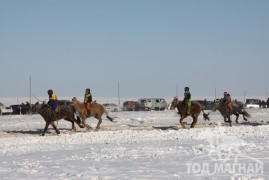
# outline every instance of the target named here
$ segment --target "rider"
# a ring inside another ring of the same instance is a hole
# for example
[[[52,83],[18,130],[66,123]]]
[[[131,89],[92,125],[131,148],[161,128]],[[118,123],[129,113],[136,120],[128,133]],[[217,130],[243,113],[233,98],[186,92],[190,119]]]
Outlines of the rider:
[[[89,116],[90,118],[90,109],[92,100],[92,96],[90,92],[90,90],[91,89],[87,88],[85,93],[84,100],[84,104],[87,111],[88,118]]]
[[[233,110],[232,109],[232,102],[230,94],[226,92],[224,92],[223,102],[225,106],[226,105],[229,111]]]
[[[187,114],[189,115],[190,114],[191,104],[191,93],[189,91],[189,87],[185,87],[184,90],[185,91],[184,94],[184,101],[183,99],[184,102],[187,106]]]
[[[55,113],[56,112],[57,114],[58,110],[58,106],[57,97],[55,93],[53,93],[53,90],[49,89],[47,92],[49,96],[49,100],[47,104],[47,105],[51,106]]]

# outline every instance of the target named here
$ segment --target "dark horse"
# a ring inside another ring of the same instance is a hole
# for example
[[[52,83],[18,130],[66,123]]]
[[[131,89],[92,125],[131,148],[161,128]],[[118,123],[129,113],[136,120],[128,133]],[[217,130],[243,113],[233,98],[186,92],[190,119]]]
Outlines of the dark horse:
[[[213,105],[211,109],[213,111],[219,110],[218,111],[220,112],[224,119],[224,122],[228,122],[230,125],[231,127],[231,122],[232,122],[230,117],[232,116],[230,115],[235,115],[236,117],[236,123],[238,123],[239,114],[242,114],[245,121],[247,121],[247,118],[250,118],[250,116],[243,108],[243,106],[236,102],[233,102],[232,110],[229,110],[227,106],[223,101],[222,99],[216,99],[215,101],[214,99]]]
[[[184,120],[187,116],[191,116],[193,119],[193,121],[190,127],[190,128],[194,128],[198,120],[198,116],[200,115],[201,111],[203,111],[203,116],[205,120],[210,120],[208,116],[209,115],[204,112],[203,108],[198,102],[192,101],[191,104],[190,114],[187,114],[187,105],[182,101],[181,101],[177,99],[179,98],[175,97],[171,104],[170,109],[170,110],[174,110],[176,108],[178,109],[178,113],[179,113],[181,117],[180,119],[180,123],[185,129],[186,122],[183,122],[183,118]]]
[[[56,113],[53,111],[51,107],[44,104],[42,105],[37,102],[34,106],[33,105],[29,111],[30,114],[37,113],[41,115],[44,119],[46,123],[42,136],[44,136],[46,131],[47,130],[49,125],[53,125],[52,126],[58,135],[61,132],[59,131],[54,123],[54,121],[56,121],[62,119],[66,120],[72,123],[72,130],[75,131],[76,131],[76,129],[74,123],[75,121],[79,126],[81,128],[85,128],[83,127],[85,126],[81,125],[81,121],[78,116],[77,118],[79,119],[75,119],[75,108],[71,105],[65,105],[59,106],[59,111]]]

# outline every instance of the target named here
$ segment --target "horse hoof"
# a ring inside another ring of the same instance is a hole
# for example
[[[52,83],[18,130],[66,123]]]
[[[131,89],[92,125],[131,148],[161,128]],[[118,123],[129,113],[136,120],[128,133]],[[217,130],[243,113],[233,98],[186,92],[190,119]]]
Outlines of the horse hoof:
[[[187,122],[183,122],[181,123],[182,127],[185,127],[186,123]]]

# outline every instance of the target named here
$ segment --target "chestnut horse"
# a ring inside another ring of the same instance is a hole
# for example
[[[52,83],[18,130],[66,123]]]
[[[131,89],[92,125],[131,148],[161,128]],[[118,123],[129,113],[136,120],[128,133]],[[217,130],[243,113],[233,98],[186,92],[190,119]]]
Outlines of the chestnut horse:
[[[179,113],[181,117],[180,120],[180,124],[181,124],[183,128],[185,128],[186,122],[183,122],[183,118],[184,119],[189,116],[191,116],[193,119],[193,121],[190,127],[190,128],[194,128],[198,120],[198,116],[200,115],[201,111],[203,112],[203,116],[205,120],[210,120],[208,116],[209,115],[204,112],[203,108],[198,102],[192,101],[191,104],[190,114],[187,114],[187,105],[182,101],[181,101],[177,99],[179,98],[175,97],[171,104],[170,109],[170,110],[174,110],[176,107],[178,110],[178,115]]]
[[[102,122],[102,116],[105,112],[107,119],[108,119],[112,122],[113,122],[113,118],[111,118],[108,114],[107,110],[101,105],[95,102],[94,101],[91,105],[90,112],[90,117],[94,117],[99,120],[98,125],[97,123],[96,129],[100,129],[100,126]],[[72,98],[72,102],[71,104],[75,107],[77,114],[82,120],[82,124],[89,129],[93,129],[86,123],[87,115],[87,111],[85,107],[84,103],[79,102],[76,97],[74,97]]]

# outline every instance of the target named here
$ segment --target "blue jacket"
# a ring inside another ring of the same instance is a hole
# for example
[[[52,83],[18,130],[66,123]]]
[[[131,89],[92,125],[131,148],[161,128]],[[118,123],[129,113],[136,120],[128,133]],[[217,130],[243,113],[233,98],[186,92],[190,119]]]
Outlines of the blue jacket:
[[[49,100],[47,104],[53,108],[54,111],[57,107],[58,105],[56,94],[55,96],[54,92],[53,94],[49,96]]]

